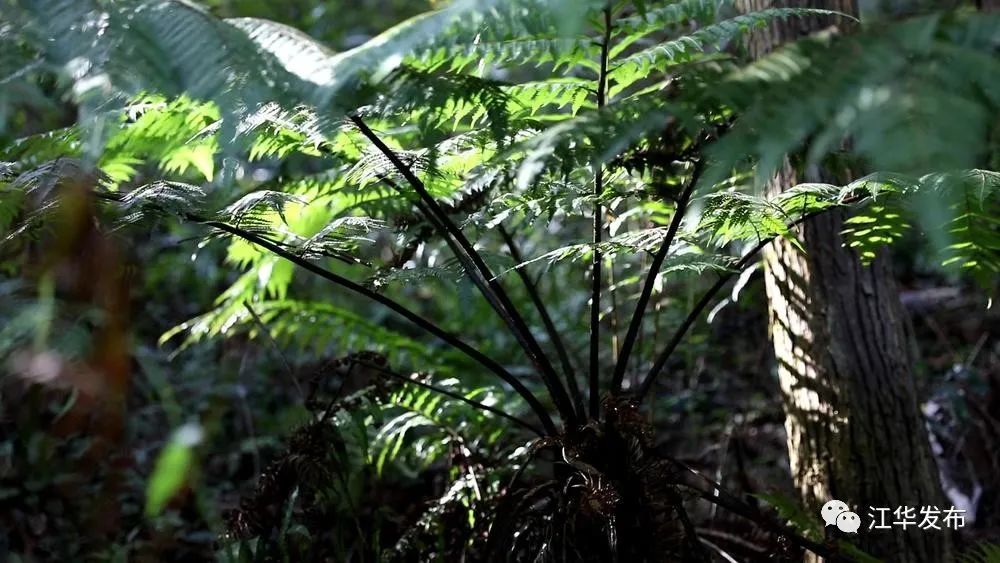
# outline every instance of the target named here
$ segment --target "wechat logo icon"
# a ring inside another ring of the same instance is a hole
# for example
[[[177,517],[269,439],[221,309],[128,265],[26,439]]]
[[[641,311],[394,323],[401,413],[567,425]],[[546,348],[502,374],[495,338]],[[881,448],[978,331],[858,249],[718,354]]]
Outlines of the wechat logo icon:
[[[857,513],[850,511],[846,503],[838,500],[830,500],[821,508],[821,516],[824,521],[826,526],[835,526],[841,531],[845,533],[856,533],[860,527],[860,518]]]

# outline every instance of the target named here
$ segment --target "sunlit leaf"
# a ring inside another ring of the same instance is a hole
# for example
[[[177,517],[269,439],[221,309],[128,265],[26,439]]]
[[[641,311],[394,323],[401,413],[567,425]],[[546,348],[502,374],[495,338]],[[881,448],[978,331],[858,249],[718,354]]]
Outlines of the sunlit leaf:
[[[157,457],[146,487],[146,498],[145,513],[148,518],[159,515],[173,498],[187,486],[195,468],[195,448],[203,439],[203,430],[198,424],[190,423],[177,429]]]

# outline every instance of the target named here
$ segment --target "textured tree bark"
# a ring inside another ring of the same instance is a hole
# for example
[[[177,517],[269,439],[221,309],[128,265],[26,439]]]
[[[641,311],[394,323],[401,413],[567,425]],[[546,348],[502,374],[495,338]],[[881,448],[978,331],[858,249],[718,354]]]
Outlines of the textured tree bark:
[[[924,531],[914,527],[867,531],[869,507],[924,506],[946,506],[914,387],[904,318],[887,256],[879,255],[871,266],[863,266],[855,253],[841,245],[843,214],[828,213],[804,224],[799,233],[807,251],[806,255],[784,240],[774,243],[765,253],[765,280],[771,332],[786,415],[787,442],[793,478],[805,507],[816,516],[824,503],[835,498],[845,502],[862,517],[863,527],[854,539],[863,550],[886,561],[937,563],[952,560],[951,539],[947,531]],[[757,59],[786,41],[844,22],[820,17],[802,20],[790,19],[753,33],[746,42],[751,56]],[[743,0],[741,8],[746,11],[779,6],[819,7],[856,15],[855,0]],[[787,160],[766,188],[773,193],[800,183],[800,175]],[[840,533],[828,526],[828,536]],[[818,176],[805,181],[823,181]]]

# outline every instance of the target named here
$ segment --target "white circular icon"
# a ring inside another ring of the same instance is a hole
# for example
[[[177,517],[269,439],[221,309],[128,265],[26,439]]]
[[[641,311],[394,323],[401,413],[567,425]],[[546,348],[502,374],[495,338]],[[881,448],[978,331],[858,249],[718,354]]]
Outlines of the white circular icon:
[[[842,513],[848,512],[849,509],[846,503],[838,500],[830,500],[822,507],[821,514],[826,526],[838,525],[837,517]]]
[[[837,516],[836,523],[839,530],[845,533],[857,533],[861,522],[859,515],[853,512],[846,511],[841,513]]]

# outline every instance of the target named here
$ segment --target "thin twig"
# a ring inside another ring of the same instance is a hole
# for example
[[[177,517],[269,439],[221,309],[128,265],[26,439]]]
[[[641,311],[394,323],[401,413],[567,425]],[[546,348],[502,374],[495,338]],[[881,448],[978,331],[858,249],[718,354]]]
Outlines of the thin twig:
[[[721,530],[717,530],[712,528],[696,527],[696,532],[700,537],[707,536],[719,539],[739,546],[744,549],[763,556],[768,551],[766,547],[758,545],[739,536]]]
[[[423,183],[405,162],[368,127],[358,115],[351,115],[350,119],[364,136],[383,154],[410,185],[420,198],[416,206],[440,232],[472,281],[506,324],[539,372],[559,412],[567,424],[575,426],[577,419],[572,403],[555,370],[516,308],[485,262],[459,228],[451,220],[429,193]]]
[[[752,521],[763,528],[773,533],[782,535],[798,546],[813,552],[823,557],[830,563],[838,563],[851,561],[834,549],[804,537],[789,527],[776,522],[755,507],[747,504],[734,495],[730,493],[719,484],[681,461],[668,456],[662,456],[668,461],[677,466],[685,476],[696,479],[693,483],[690,479],[683,480],[680,485],[696,492],[699,497],[732,513]]]
[[[249,349],[248,347],[241,357],[237,378],[240,382],[236,386],[235,390],[240,402],[240,410],[243,417],[253,450],[253,462],[254,474],[260,475],[261,470],[261,459],[260,450],[253,420],[253,416],[250,410],[248,402],[246,399],[247,392],[246,387],[242,382],[248,355]]]
[[[564,343],[550,315],[542,300],[536,285],[530,277],[524,264],[525,260],[511,234],[502,225],[497,229],[508,248],[511,256],[517,264],[515,270],[523,284],[542,321],[544,327],[554,348],[562,366],[569,390],[578,414],[582,416],[585,412],[581,394],[573,366]]]
[[[608,286],[610,290],[611,308],[611,319],[610,317],[612,365],[616,365],[618,361],[620,341],[619,334],[620,322],[618,302],[616,287],[615,269],[612,263],[608,273]]]
[[[252,307],[249,302],[244,302],[245,307],[269,342],[281,361],[289,378],[293,383],[301,400],[305,401],[305,395],[296,377],[286,356],[266,325]]]
[[[687,485],[683,485],[687,488],[694,490],[700,498],[709,502],[715,504],[732,513],[752,521],[770,532],[781,535],[800,547],[821,556],[829,563],[848,563],[852,560],[822,544],[808,539],[789,528],[773,521],[750,506],[740,501],[731,495],[718,495],[711,491],[705,491],[698,487]]]
[[[704,545],[715,551],[722,558],[729,563],[738,563],[735,559],[719,546],[712,542],[700,536],[697,536],[698,541]]]

